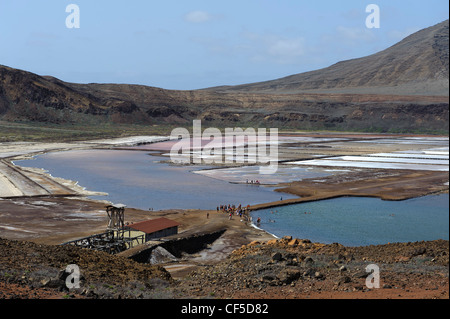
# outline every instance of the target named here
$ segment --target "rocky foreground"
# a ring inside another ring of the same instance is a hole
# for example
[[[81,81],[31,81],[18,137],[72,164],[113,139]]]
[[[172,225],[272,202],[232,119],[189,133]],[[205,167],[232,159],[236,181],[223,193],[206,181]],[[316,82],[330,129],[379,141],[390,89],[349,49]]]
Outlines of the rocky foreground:
[[[201,266],[183,278],[174,279],[163,267],[137,263],[125,258],[95,251],[66,246],[41,245],[29,242],[0,239],[0,298],[50,299],[55,298],[119,299],[168,298],[259,298],[267,299],[284,298],[318,298],[322,299],[337,298],[415,298],[438,299],[449,298],[449,242],[444,240],[410,243],[397,243],[377,246],[345,247],[339,244],[323,244],[287,237],[266,242],[255,241],[232,252],[226,259],[214,264]],[[68,264],[77,264],[81,270],[80,288],[68,290],[64,281],[68,275],[65,271]],[[366,279],[369,274],[366,270],[368,264],[376,264],[380,271],[380,288],[369,289],[366,285]]]
[[[102,252],[69,246],[43,245],[30,242],[0,239],[0,298],[23,298],[27,299],[58,298],[161,298],[160,292],[172,282],[171,275],[162,267],[136,263],[126,258],[112,255]],[[80,270],[80,288],[69,291],[66,286],[66,280],[69,275],[66,271],[66,266],[76,264]]]
[[[376,246],[354,247],[345,247],[337,243],[328,245],[287,237],[262,243],[256,241],[235,251],[223,262],[217,265],[207,267],[191,274],[189,281],[190,293],[197,296],[211,295],[220,298],[384,298],[448,298],[448,259],[449,242],[442,240],[426,242],[389,244]],[[378,266],[380,271],[380,289],[366,287],[366,279],[370,273],[365,270],[370,263]]]

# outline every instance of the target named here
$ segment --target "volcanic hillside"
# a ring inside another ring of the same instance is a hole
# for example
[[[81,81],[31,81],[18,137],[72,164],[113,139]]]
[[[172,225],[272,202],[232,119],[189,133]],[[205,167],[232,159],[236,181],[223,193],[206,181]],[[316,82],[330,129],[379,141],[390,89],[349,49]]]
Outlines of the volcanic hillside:
[[[406,132],[448,132],[449,27],[448,20],[413,34],[388,49],[367,57],[341,62],[324,69],[295,75],[272,81],[230,87],[226,86],[192,91],[177,91],[138,85],[114,84],[77,84],[64,82],[53,77],[41,76],[28,72],[0,65],[0,120],[13,121],[31,121],[49,123],[80,123],[96,125],[100,123],[163,124],[190,126],[193,119],[200,119],[207,125],[222,127],[277,127],[281,129],[317,129]]]
[[[449,84],[449,22],[447,20],[432,27],[424,29],[409,36],[400,42],[385,50],[366,57],[339,62],[327,68],[315,71],[298,74],[271,81],[223,88],[224,91],[244,92],[289,93],[317,92],[338,93],[388,94],[405,95],[433,95],[448,96]]]

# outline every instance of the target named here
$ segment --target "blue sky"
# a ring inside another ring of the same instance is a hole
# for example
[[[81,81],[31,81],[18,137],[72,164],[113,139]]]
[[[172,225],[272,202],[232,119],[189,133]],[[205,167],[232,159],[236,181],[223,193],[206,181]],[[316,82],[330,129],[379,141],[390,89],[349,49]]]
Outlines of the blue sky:
[[[29,71],[42,75],[51,75],[68,82],[85,83],[121,83],[140,84],[171,89],[195,89],[223,85],[233,85],[268,80],[325,67],[342,60],[365,56],[387,48],[411,33],[449,19],[449,6],[446,0],[409,1],[401,0],[347,0],[343,1],[261,0],[188,0],[167,0],[163,1],[141,0],[118,1],[90,0],[0,0],[0,64]],[[78,5],[80,12],[80,28],[66,28],[66,6],[72,3]],[[380,28],[367,28],[365,24],[367,15],[366,6],[373,3],[380,7]]]

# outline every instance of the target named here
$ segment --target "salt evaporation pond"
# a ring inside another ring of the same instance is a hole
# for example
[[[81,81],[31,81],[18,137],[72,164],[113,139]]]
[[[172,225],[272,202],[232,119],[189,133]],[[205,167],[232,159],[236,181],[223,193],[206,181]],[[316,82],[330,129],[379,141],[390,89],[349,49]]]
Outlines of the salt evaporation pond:
[[[336,242],[349,246],[358,246],[382,244],[397,242],[410,242],[426,240],[449,239],[449,194],[433,195],[401,201],[385,201],[375,198],[353,197],[345,197],[272,208],[256,211],[251,213],[254,223],[259,216],[262,222],[257,226],[279,237],[290,235],[296,238],[309,239],[314,242],[331,243]]]
[[[329,176],[332,174],[338,174],[350,171],[349,170],[339,169],[341,170],[335,169],[333,170],[324,168],[320,168],[298,167],[279,164],[277,168],[276,174],[261,174],[260,170],[260,166],[246,166],[230,168],[217,169],[197,171],[194,173],[234,183],[249,183],[256,180],[263,184],[269,185],[270,184],[276,184],[302,180],[310,178],[317,178]]]
[[[274,192],[273,188],[255,185],[238,185],[192,173],[192,171],[204,168],[206,166],[176,166],[158,162],[168,160],[168,157],[149,156],[148,152],[115,150],[77,150],[51,153],[38,156],[33,160],[14,161],[19,166],[43,168],[48,171],[52,176],[77,181],[79,185],[91,191],[106,192],[109,196],[94,196],[90,198],[107,200],[116,203],[123,203],[129,207],[158,210],[169,209],[213,209],[222,204],[251,205],[280,200],[281,195],[283,199],[296,198],[296,196]]]

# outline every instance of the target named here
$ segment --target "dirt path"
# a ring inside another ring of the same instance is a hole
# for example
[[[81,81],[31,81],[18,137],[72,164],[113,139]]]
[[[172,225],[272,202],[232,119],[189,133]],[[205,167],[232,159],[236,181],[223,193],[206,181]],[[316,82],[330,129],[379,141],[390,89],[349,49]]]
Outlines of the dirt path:
[[[284,192],[299,196],[300,198],[289,199],[270,203],[266,203],[252,206],[253,210],[269,208],[273,207],[310,201],[314,201],[338,197],[347,196],[377,197],[386,200],[401,200],[443,192],[448,192],[448,185],[444,185],[448,180],[448,172],[428,171],[405,171],[383,170],[373,170],[361,172],[353,172],[343,175],[326,177],[319,179],[306,180],[278,185],[277,191]]]

